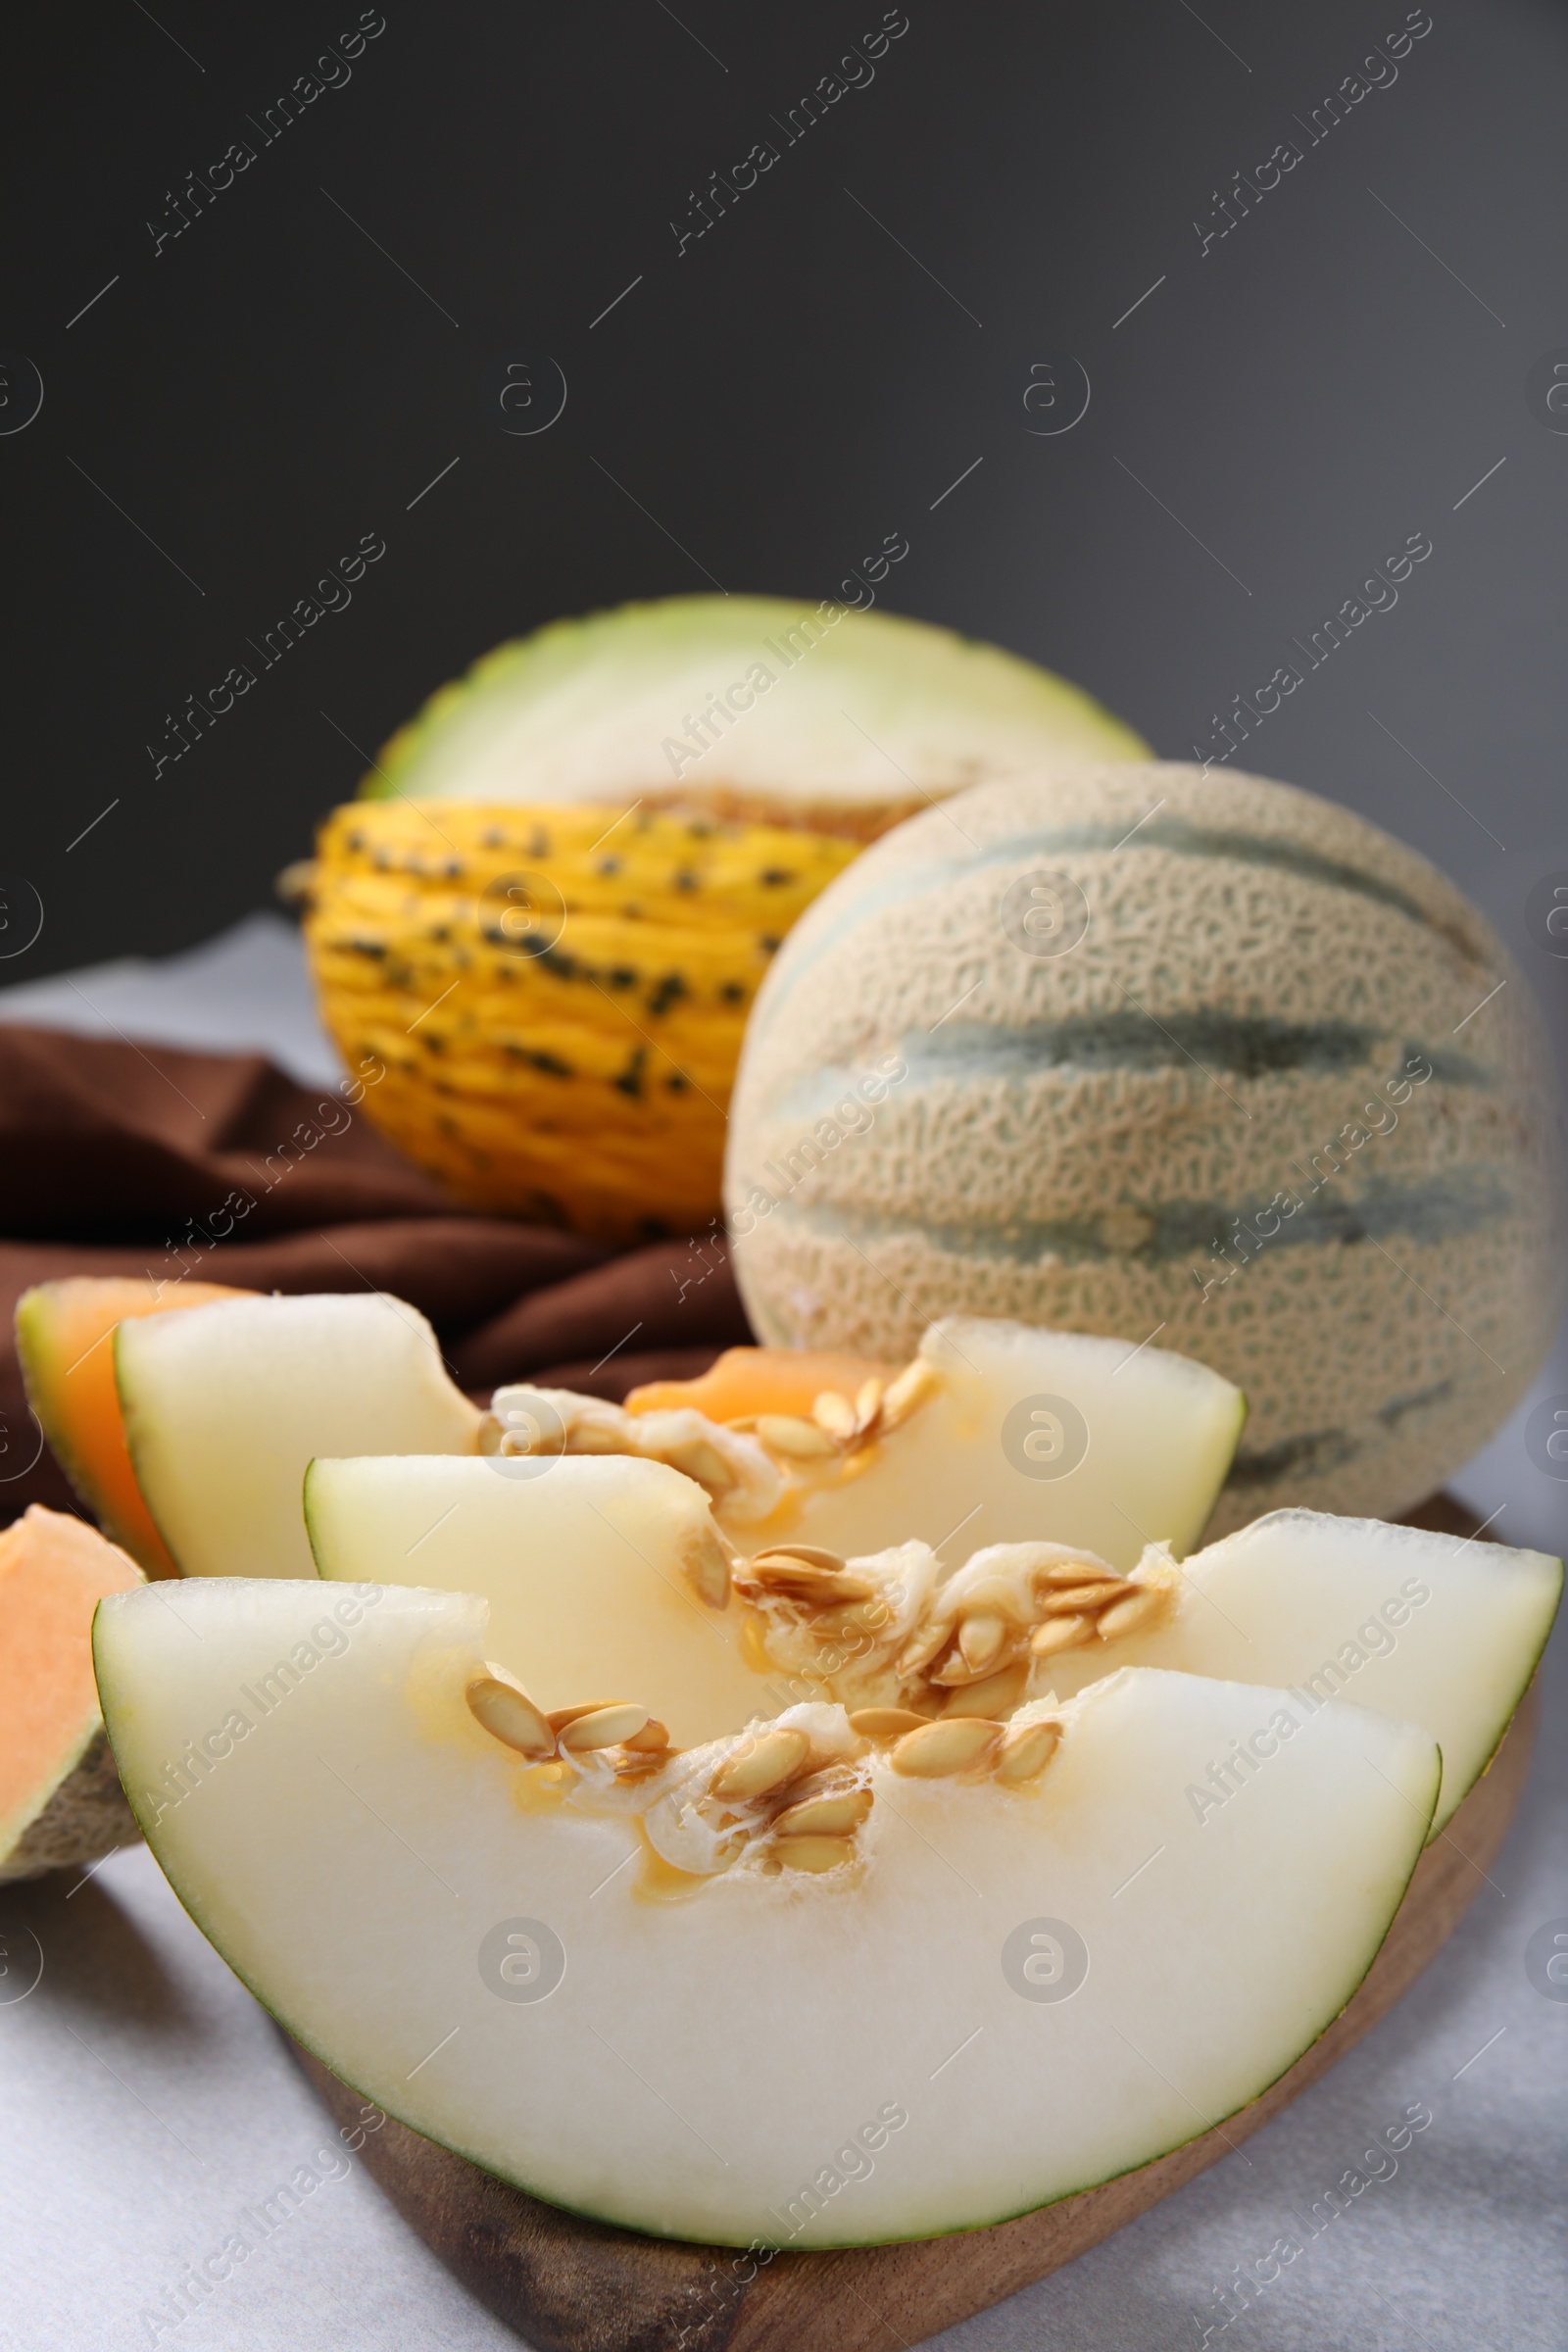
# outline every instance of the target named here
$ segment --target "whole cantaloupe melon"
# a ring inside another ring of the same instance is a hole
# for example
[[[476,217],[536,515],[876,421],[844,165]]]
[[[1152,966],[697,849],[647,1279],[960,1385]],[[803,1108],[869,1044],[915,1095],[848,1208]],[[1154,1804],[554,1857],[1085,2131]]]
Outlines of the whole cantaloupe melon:
[[[1204,1360],[1247,1391],[1250,1418],[1214,1524],[1221,1531],[1284,1503],[1394,1517],[1423,1497],[1500,1427],[1544,1361],[1561,1313],[1565,1254],[1560,1093],[1529,988],[1475,908],[1418,854],[1315,795],[1245,775],[1154,763],[1094,766],[988,784],[908,820],[870,848],[812,905],[787,941],[757,1001],[737,1081],[725,1181],[735,1267],[755,1326],[763,1342],[900,1358],[933,1318],[958,1310],[1150,1341]]]

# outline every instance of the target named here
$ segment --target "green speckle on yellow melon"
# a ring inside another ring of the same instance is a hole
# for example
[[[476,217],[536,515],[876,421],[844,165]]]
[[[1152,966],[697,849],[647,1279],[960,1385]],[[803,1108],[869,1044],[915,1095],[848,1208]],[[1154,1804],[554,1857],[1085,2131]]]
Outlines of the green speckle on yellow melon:
[[[1487,1443],[1531,1385],[1560,1319],[1565,1259],[1559,1090],[1528,986],[1475,908],[1419,855],[1317,796],[1244,775],[1154,763],[1095,766],[987,785],[911,819],[869,849],[807,910],[762,985],[748,1034],[732,1112],[725,1190],[737,1276],[760,1339],[899,1358],[931,1319],[959,1310],[1157,1342],[1205,1361],[1247,1392],[1250,1420],[1215,1523],[1221,1530],[1282,1503],[1395,1517]],[[1016,883],[1052,875],[1058,905],[1087,906],[1087,930],[1064,954],[1030,952],[1070,936],[1071,922],[1034,942],[1003,906]],[[858,1081],[899,1070],[872,1105]]]

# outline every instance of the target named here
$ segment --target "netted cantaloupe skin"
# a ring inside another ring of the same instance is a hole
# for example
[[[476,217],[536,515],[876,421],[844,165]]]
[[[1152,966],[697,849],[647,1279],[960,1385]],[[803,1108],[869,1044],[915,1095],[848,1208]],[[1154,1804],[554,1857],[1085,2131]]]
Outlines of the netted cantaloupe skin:
[[[693,1230],[717,1213],[726,1110],[746,1016],[771,956],[801,910],[857,854],[855,841],[810,831],[615,807],[538,808],[393,801],[341,808],[321,828],[305,931],[323,1020],[348,1063],[366,1079],[365,1110],[388,1137],[468,1206],[561,1223],[613,1242]]]
[[[726,1185],[736,1273],[758,1336],[776,1344],[904,1354],[929,1319],[957,1310],[1156,1342],[1209,1363],[1247,1393],[1249,1427],[1213,1526],[1218,1533],[1282,1504],[1396,1518],[1484,1446],[1528,1389],[1559,1323],[1565,1267],[1560,1092],[1528,984],[1464,896],[1414,852],[1316,796],[1241,774],[1152,763],[1098,767],[982,788],[885,836],[809,911],[774,966],[755,1011],[735,1096]],[[1004,920],[1006,893],[1044,873],[1082,891],[1088,929],[1064,954]],[[818,1123],[855,1074],[888,1064],[905,1067],[863,1132],[825,1134]]]

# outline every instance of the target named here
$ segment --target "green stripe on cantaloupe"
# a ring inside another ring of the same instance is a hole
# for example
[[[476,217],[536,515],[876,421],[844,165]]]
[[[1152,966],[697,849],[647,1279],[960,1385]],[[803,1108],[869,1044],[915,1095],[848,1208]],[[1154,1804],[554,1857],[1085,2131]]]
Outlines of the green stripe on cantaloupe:
[[[1252,1415],[1215,1524],[1221,1529],[1281,1503],[1396,1516],[1483,1445],[1526,1390],[1557,1325],[1565,1250],[1553,1122],[1556,1083],[1527,987],[1476,910],[1417,854],[1315,796],[1242,775],[1156,764],[1091,768],[983,787],[874,844],[806,913],[759,995],[736,1091],[726,1187],[738,1279],[764,1341],[899,1355],[930,1317],[960,1310],[1158,1342],[1208,1362],[1247,1391]],[[1001,901],[1022,875],[1063,873],[1084,892],[1091,919],[1081,944],[1055,958],[1027,955],[1001,928]],[[854,1080],[883,1065],[903,1068],[873,1110],[832,1117]],[[1246,1236],[1260,1212],[1289,1198],[1272,1236]]]
[[[964,1221],[943,1224],[860,1213],[839,1204],[827,1209],[781,1202],[773,1214],[823,1234],[844,1234],[864,1248],[915,1229],[935,1249],[959,1257],[992,1259],[1006,1265],[1032,1265],[1049,1253],[1066,1263],[1108,1263],[1133,1254],[1143,1262],[1190,1264],[1207,1257],[1211,1237],[1225,1233],[1244,1211],[1235,1203],[1151,1200],[1082,1219],[1048,1218],[1000,1226]],[[1513,1196],[1492,1177],[1467,1181],[1457,1176],[1367,1194],[1352,1202],[1307,1200],[1271,1242],[1275,1249],[1342,1246],[1368,1239],[1378,1242],[1403,1236],[1436,1243],[1476,1233],[1515,1207]]]
[[[1213,859],[1282,872],[1364,898],[1446,935],[1462,957],[1482,961],[1486,955],[1485,936],[1473,909],[1455,893],[1456,905],[1444,907],[1426,904],[1408,888],[1343,859],[1328,857],[1285,836],[1156,817],[1139,826],[1140,848],[1201,860]],[[925,860],[911,860],[868,885],[861,875],[863,898],[844,920],[819,920],[799,944],[786,978],[774,980],[760,1019],[775,1019],[798,978],[833,946],[849,923],[861,921],[874,911],[919,898],[935,882],[948,882],[999,866],[1027,872],[1039,858],[1053,860],[1079,852],[1118,852],[1125,844],[1114,822],[1069,825],[1042,825],[1012,832],[967,858],[941,854],[948,846],[938,835],[927,838],[939,854]],[[1380,834],[1378,838],[1412,859],[1417,856]],[[1263,782],[1238,774],[1227,780],[1238,783]],[[1147,766],[1126,773],[1150,774]]]

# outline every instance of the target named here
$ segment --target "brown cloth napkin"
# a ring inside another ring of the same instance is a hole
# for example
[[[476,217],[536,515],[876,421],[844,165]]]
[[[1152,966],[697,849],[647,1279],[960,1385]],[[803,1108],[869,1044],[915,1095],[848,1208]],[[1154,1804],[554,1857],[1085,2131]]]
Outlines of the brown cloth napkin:
[[[15,1300],[29,1285],[70,1274],[126,1274],[172,1285],[184,1277],[276,1292],[388,1290],[416,1304],[435,1325],[453,1377],[477,1396],[506,1380],[527,1378],[617,1398],[643,1380],[698,1374],[722,1347],[750,1339],[721,1236],[713,1232],[619,1252],[571,1234],[461,1210],[378,1137],[354,1100],[357,1087],[304,1089],[261,1056],[194,1054],[155,1044],[108,1041],[20,1024],[0,1027],[0,1522],[35,1501],[72,1508],[71,1491],[28,1415],[12,1332]]]

